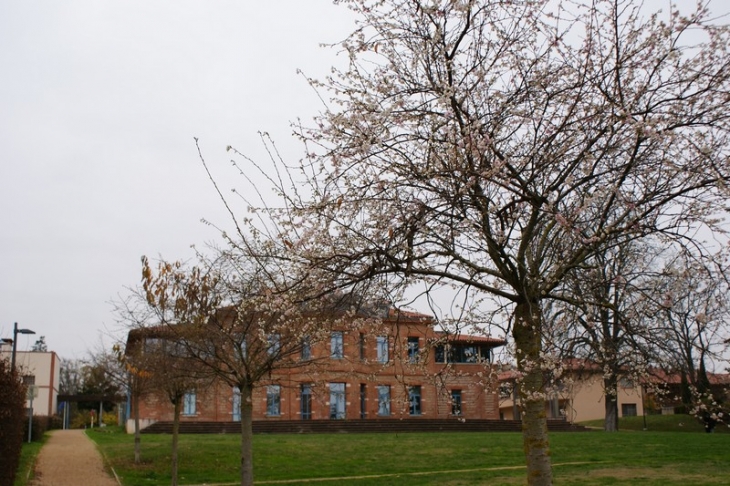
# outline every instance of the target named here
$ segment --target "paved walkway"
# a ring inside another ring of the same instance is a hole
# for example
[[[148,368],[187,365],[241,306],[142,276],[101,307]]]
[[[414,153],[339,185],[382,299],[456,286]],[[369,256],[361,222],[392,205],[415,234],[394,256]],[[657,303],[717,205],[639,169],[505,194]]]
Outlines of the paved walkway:
[[[35,479],[29,484],[33,486],[119,486],[117,480],[105,470],[103,459],[95,444],[85,435],[84,430],[56,430],[51,433],[50,437],[39,453],[35,469]]]

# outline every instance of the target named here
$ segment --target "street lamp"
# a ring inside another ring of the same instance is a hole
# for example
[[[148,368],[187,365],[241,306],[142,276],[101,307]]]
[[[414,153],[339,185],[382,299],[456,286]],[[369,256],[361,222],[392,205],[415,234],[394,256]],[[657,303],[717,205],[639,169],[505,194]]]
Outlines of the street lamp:
[[[18,325],[16,321],[14,324],[13,344],[11,358],[11,370],[15,370],[16,353],[17,343],[17,334],[35,334],[35,331],[28,329],[18,329]]]

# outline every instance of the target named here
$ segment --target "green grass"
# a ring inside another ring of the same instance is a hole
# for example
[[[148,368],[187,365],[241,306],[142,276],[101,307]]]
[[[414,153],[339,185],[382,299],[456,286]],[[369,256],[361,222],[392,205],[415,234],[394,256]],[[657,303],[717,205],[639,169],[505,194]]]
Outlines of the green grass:
[[[622,417],[619,421],[619,430],[625,430],[640,431],[644,430],[644,423],[646,423],[646,430],[658,432],[693,432],[704,433],[704,425],[696,418],[692,416],[676,414],[677,415],[647,415],[645,418],[641,416],[631,417]],[[603,429],[604,424],[603,419],[590,421],[581,422],[581,425]],[[730,428],[724,424],[718,424],[715,429],[715,433],[730,433]]]
[[[26,486],[32,478],[32,474],[36,459],[42,446],[46,441],[48,437],[46,434],[41,441],[32,442],[30,443],[24,442],[22,447],[20,461],[14,484],[14,486]]]
[[[298,481],[290,484],[415,485],[517,485],[526,483],[521,435],[513,433],[410,433],[406,434],[258,435],[254,437],[254,466],[257,485],[270,481],[315,478],[341,478],[335,481],[311,482]],[[675,432],[637,432],[626,431],[613,434],[600,432],[551,434],[552,457],[556,484],[580,485],[639,484],[643,486],[725,484],[730,476],[730,435]],[[98,443],[125,486],[169,484],[170,435],[142,435],[143,465],[133,465],[133,437],[112,428],[91,430],[90,437]],[[182,435],[180,443],[180,484],[237,483],[240,437],[233,435]]]

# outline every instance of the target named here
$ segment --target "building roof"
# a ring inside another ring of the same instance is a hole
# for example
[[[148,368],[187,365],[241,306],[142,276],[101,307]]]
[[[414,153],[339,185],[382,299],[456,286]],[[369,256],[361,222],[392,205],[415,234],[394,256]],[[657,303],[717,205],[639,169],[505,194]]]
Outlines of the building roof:
[[[663,370],[657,369],[652,369],[650,372],[649,381],[656,383],[661,383],[673,385],[681,384],[682,379],[681,377],[681,373],[675,372],[669,373]],[[730,374],[725,374],[709,373],[706,374],[711,385],[730,385]]]

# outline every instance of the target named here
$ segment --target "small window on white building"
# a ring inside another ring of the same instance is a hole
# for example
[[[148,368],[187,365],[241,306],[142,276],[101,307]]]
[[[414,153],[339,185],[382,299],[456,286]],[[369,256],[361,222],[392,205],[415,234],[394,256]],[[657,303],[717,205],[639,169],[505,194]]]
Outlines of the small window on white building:
[[[625,417],[633,416],[637,416],[637,405],[635,404],[622,404],[621,406],[622,412],[622,416]]]

